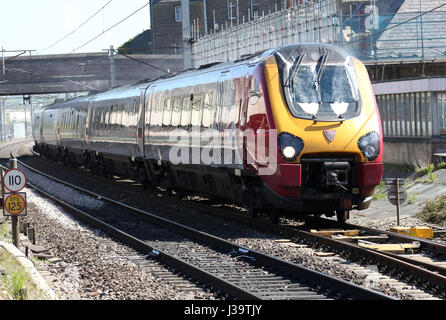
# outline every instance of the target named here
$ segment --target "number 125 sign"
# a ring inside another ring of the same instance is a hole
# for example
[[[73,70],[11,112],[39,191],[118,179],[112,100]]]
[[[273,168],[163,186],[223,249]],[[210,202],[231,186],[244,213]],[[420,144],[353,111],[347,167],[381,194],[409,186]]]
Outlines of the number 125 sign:
[[[26,194],[24,193],[12,193],[10,194],[4,194],[3,215],[6,216],[23,216],[27,214],[26,201]]]

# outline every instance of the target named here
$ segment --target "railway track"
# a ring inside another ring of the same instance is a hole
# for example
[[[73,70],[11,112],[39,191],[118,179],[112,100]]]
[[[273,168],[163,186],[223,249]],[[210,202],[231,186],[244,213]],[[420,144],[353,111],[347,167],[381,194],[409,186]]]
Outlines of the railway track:
[[[79,218],[103,230],[140,251],[145,258],[155,259],[186,274],[196,282],[203,283],[233,298],[242,299],[393,299],[388,296],[324,274],[294,264],[251,249],[245,248],[223,239],[116,201],[56,179],[20,163],[27,170],[32,170],[38,174],[88,195],[94,203],[100,199],[99,209],[88,209],[81,203],[71,204],[61,200],[38,187],[30,184],[30,186],[45,196],[60,204]]]
[[[253,219],[226,209],[213,208],[211,214],[233,219],[257,229],[278,234],[287,238],[292,243],[316,246],[327,252],[337,253],[350,261],[356,261],[364,265],[376,264],[381,271],[396,277],[408,283],[413,283],[427,291],[442,297],[446,298],[446,244],[424,239],[347,223],[341,224],[333,220],[319,218],[307,217],[304,224],[298,226],[288,225],[279,225],[272,223],[267,219]],[[391,245],[400,246],[402,251],[395,253],[372,248],[360,245],[362,244]],[[206,210],[206,205],[194,202],[188,202],[189,206]]]
[[[357,261],[363,264],[376,264],[384,272],[397,277],[409,283],[414,283],[418,286],[442,297],[446,297],[446,244],[434,241],[400,234],[388,231],[374,229],[362,226],[345,223],[340,225],[337,221],[327,219],[308,217],[303,225],[298,226],[273,224],[266,219],[253,219],[225,209],[213,208],[211,214],[233,219],[260,230],[275,233],[287,238],[291,243],[312,245],[316,245],[325,251],[341,255],[352,261]],[[374,249],[360,244],[389,245],[400,246],[401,252],[396,253]],[[189,206],[206,210],[206,206],[199,203],[189,202]]]

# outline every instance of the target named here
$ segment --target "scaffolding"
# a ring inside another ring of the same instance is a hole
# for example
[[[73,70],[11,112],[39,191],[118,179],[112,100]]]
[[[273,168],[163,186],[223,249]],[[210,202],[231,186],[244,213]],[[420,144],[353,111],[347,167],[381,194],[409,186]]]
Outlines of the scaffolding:
[[[346,14],[342,7],[348,4],[346,0],[320,0],[311,2],[307,1],[305,5],[295,6],[284,10],[256,17],[247,21],[241,21],[239,25],[228,26],[220,32],[202,36],[198,32],[199,28],[193,28],[192,34],[194,41],[192,48],[193,63],[194,67],[214,62],[234,61],[245,55],[293,43],[310,42],[329,43],[341,46],[350,51],[355,56],[365,62],[379,62],[391,60],[419,60],[446,59],[446,39],[441,31],[446,22],[446,7],[438,1],[433,0],[422,6],[416,7],[414,0],[405,0],[404,5],[396,6],[394,12],[381,13],[376,5],[377,1],[359,1],[355,10]]]
[[[244,55],[277,47],[287,44],[301,42],[312,42],[335,43],[339,42],[340,29],[338,16],[339,8],[339,0],[324,0],[314,3],[289,8],[285,10],[267,14],[263,14],[238,25],[226,28],[220,32],[205,36],[194,34],[195,42],[192,47],[192,54],[195,67],[217,61],[234,61]]]

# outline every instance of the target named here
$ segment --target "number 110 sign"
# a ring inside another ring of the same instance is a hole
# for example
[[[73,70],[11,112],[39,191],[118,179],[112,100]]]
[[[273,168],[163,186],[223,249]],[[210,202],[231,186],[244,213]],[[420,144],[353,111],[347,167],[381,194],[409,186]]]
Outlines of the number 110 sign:
[[[3,178],[3,184],[6,189],[11,192],[18,192],[24,188],[26,184],[26,177],[24,173],[21,170],[17,169],[11,169],[7,171],[6,172]]]

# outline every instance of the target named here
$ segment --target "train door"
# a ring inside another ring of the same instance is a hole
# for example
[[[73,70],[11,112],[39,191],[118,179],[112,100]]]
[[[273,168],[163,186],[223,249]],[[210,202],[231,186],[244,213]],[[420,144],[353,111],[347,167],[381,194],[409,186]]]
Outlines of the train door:
[[[60,127],[61,121],[57,121],[62,117],[63,113],[63,109],[62,109],[57,112],[54,113],[53,117],[55,133],[55,144],[59,146],[61,145],[61,138],[60,140],[61,134],[61,125]]]
[[[145,111],[144,104],[146,88],[144,88],[139,90],[139,98],[134,99],[133,104],[132,110],[129,114],[133,117],[136,117],[136,146],[134,149],[132,156],[136,158],[144,158],[144,118]]]
[[[83,140],[82,134],[84,130],[85,116],[85,107],[82,103],[81,105],[75,108],[75,117],[74,119],[75,123],[73,133],[73,138],[75,142],[75,149],[82,151],[83,147],[82,145],[84,138]]]
[[[215,126],[217,137],[217,145],[214,147],[217,148],[221,151],[220,156],[221,154],[221,159],[219,159],[219,163],[224,164],[224,134],[225,126],[226,110],[225,106],[227,98],[226,97],[226,92],[225,88],[227,81],[229,77],[228,75],[228,71],[221,74],[218,80],[217,89],[217,107],[215,119]]]
[[[93,116],[93,108],[94,98],[88,100],[87,105],[86,118],[84,121],[85,125],[84,130],[84,139],[80,139],[82,140],[82,151],[87,153],[90,149],[90,139],[91,133],[90,135],[91,124],[91,120]]]
[[[39,128],[38,126],[39,134],[39,140],[42,144],[44,142],[43,135],[43,121],[44,111],[40,113],[37,117],[37,118],[39,122]]]
[[[140,123],[141,126],[139,130],[143,128],[142,132],[143,138],[142,136],[143,141],[142,141],[144,153],[144,159],[153,159],[154,157],[153,151],[150,145],[150,124],[151,112],[153,104],[153,99],[155,88],[152,84],[146,91],[144,97],[144,111],[141,117],[142,123]]]

